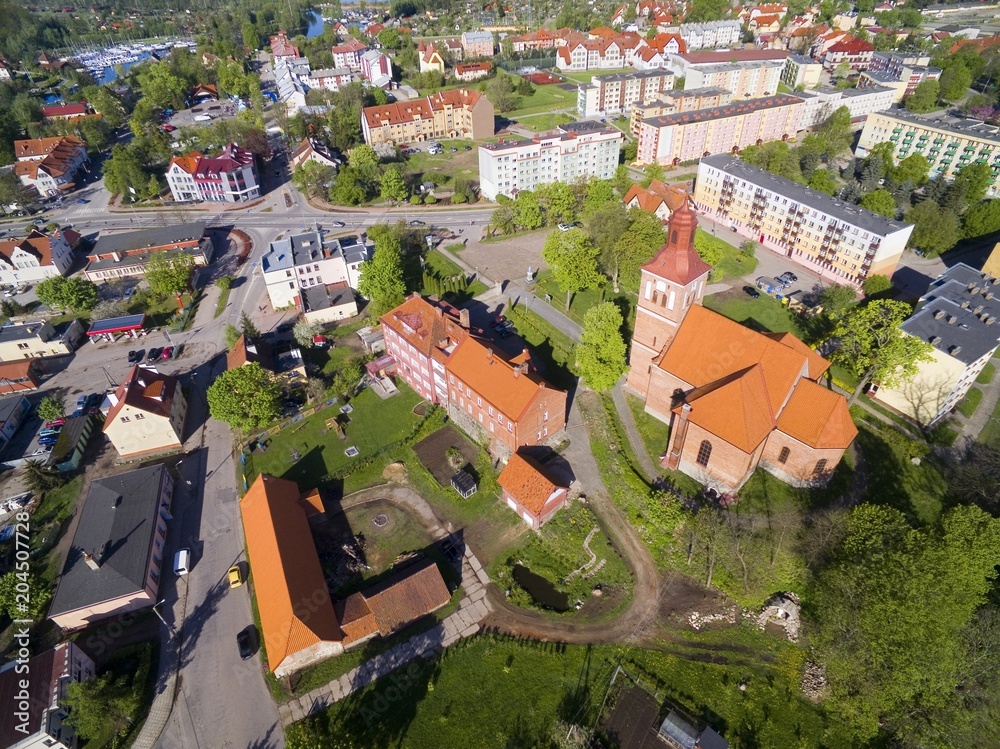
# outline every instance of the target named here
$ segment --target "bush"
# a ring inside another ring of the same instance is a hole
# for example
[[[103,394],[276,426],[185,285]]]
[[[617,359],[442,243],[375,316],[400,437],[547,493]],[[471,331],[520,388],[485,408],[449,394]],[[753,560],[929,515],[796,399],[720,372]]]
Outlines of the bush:
[[[424,203],[423,197],[417,194],[412,194],[408,201],[413,205],[420,205]]]
[[[862,285],[862,289],[865,295],[869,297],[889,291],[892,287],[892,283],[888,276],[881,275],[874,275],[865,279]]]
[[[424,203],[427,205],[432,205],[437,203],[437,197],[436,199],[433,195],[429,195],[424,199]]]
[[[451,201],[452,204],[463,204],[467,202],[467,199],[465,195],[460,193],[457,193],[452,196]]]
[[[220,290],[224,291],[228,290],[232,287],[233,279],[231,276],[223,276],[216,280],[215,284]]]

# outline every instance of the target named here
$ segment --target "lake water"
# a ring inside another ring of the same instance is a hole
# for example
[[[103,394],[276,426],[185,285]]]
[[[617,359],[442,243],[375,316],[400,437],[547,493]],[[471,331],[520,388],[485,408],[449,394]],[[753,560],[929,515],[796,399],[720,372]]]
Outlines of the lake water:
[[[523,565],[515,565],[512,571],[515,581],[530,594],[535,601],[546,608],[559,612],[567,611],[570,607],[567,594],[560,591],[547,579],[533,572]]]
[[[306,36],[308,38],[312,38],[321,35],[324,29],[324,22],[323,18],[320,14],[313,11],[307,15],[308,21]]]
[[[104,69],[100,77],[96,76],[100,84],[108,84],[115,80],[118,74],[113,66]],[[123,63],[122,66],[126,72],[134,65],[149,60],[152,55],[148,52],[142,52],[137,60],[130,62]]]

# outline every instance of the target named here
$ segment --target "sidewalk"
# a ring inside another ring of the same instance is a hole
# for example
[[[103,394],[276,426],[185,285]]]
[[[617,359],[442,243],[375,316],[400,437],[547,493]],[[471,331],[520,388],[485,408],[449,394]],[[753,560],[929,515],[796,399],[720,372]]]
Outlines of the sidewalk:
[[[633,452],[637,457],[648,483],[652,483],[660,474],[654,465],[636,425],[632,411],[627,404],[623,387],[625,376],[623,376],[611,391],[612,397],[632,448]],[[666,451],[666,444],[662,448]]]
[[[442,649],[450,646],[462,638],[473,636],[480,631],[480,623],[493,609],[486,597],[486,586],[490,580],[473,552],[466,547],[462,565],[462,587],[464,595],[457,611],[432,628],[396,645],[385,652],[376,655],[337,679],[279,707],[280,721],[285,727],[312,714],[323,710],[404,665],[418,658],[433,657]],[[410,668],[399,679],[421,678]],[[435,534],[436,540],[446,537],[447,533],[442,527]]]

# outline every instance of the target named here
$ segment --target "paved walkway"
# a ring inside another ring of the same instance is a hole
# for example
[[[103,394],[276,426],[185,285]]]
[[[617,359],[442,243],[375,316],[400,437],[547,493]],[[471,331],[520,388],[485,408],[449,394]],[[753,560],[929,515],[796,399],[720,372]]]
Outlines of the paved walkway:
[[[1000,399],[1000,372],[997,372],[989,385],[976,385],[983,393],[983,398],[971,418],[966,419],[960,415],[958,419],[961,426],[961,436],[971,440],[976,440],[991,418]],[[996,366],[1000,366],[1000,359],[994,359],[990,361]]]
[[[461,639],[480,632],[480,623],[493,609],[486,597],[486,586],[490,580],[470,548],[466,547],[462,565],[462,587],[464,595],[457,611],[430,629],[417,635],[368,660],[339,678],[279,707],[279,715],[283,726],[287,726],[312,714],[323,710],[404,665],[418,658],[430,657]],[[439,527],[434,539],[440,540],[449,534]]]
[[[651,483],[659,476],[659,472],[654,465],[636,425],[632,411],[628,406],[623,388],[625,377],[623,376],[612,390],[612,397],[632,448],[632,452],[637,456],[641,467],[646,475],[647,482]]]

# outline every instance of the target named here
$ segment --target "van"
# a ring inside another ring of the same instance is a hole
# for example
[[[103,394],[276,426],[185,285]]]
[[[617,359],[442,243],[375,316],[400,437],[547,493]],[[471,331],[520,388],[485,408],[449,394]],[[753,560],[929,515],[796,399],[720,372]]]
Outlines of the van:
[[[201,114],[194,117],[194,122],[205,122],[213,120],[213,116],[209,114]]]
[[[190,560],[191,552],[189,548],[183,548],[175,553],[174,562],[174,570],[176,575],[184,575],[189,573],[190,569]]]

